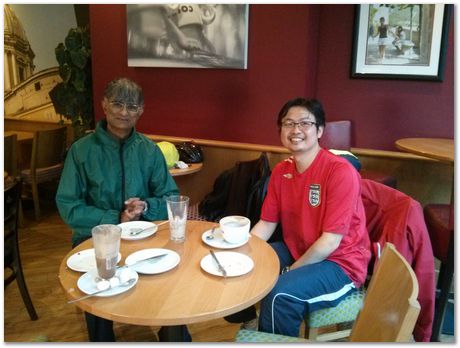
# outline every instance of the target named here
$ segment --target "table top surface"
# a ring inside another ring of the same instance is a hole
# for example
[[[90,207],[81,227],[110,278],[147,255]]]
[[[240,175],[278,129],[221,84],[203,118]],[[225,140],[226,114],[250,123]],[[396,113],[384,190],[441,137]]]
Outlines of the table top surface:
[[[198,172],[199,171],[202,169],[203,163],[191,163],[188,168],[183,169],[173,168],[169,170],[171,176],[180,176],[187,175]]]
[[[273,249],[264,241],[253,235],[244,246],[226,250],[211,248],[202,241],[202,234],[217,224],[210,222],[190,220],[187,222],[186,239],[185,243],[176,243],[169,240],[169,224],[162,225],[154,235],[141,240],[121,240],[120,251],[122,259],[118,265],[123,265],[126,257],[138,250],[149,248],[164,248],[176,251],[181,257],[179,264],[174,269],[160,274],[150,275],[139,274],[139,280],[133,288],[119,295],[108,297],[93,297],[75,303],[78,307],[95,315],[114,321],[137,325],[159,326],[164,325],[182,325],[219,318],[235,313],[261,300],[273,287],[278,279],[279,269],[279,260]],[[210,248],[216,251],[234,251],[250,256],[254,262],[254,268],[245,275],[225,278],[209,274],[200,268],[200,260],[209,253]],[[82,273],[71,270],[66,264],[67,259],[76,252],[93,247],[91,238],[68,253],[60,265],[59,274],[60,282],[68,299],[75,299],[85,295],[77,288],[77,282]]]
[[[404,138],[396,141],[395,144],[399,149],[419,155],[439,160],[445,162],[454,162],[454,139],[440,138]]]
[[[4,136],[8,136],[14,134],[18,135],[17,136],[17,140],[20,141],[32,140],[34,136],[34,134],[33,132],[25,131],[5,131],[4,134]]]

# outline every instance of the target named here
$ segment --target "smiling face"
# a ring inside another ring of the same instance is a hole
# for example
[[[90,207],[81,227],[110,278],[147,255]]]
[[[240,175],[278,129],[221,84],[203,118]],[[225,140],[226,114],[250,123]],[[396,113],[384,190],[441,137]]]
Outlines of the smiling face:
[[[143,112],[143,108],[141,107],[138,108],[137,112],[127,111],[132,108],[130,106],[116,100],[110,101],[105,97],[102,102],[102,107],[106,116],[107,124],[108,131],[117,137],[121,139],[125,138],[129,135],[139,119]]]
[[[293,106],[288,110],[287,114],[283,117],[280,132],[281,143],[294,155],[309,154],[309,153],[316,154],[320,147],[319,146],[318,139],[322,136],[323,130],[323,126],[318,127],[315,125],[316,121],[315,116],[304,107],[300,106]],[[294,127],[289,127],[284,125],[294,122]],[[304,127],[301,127],[300,121],[305,123]]]

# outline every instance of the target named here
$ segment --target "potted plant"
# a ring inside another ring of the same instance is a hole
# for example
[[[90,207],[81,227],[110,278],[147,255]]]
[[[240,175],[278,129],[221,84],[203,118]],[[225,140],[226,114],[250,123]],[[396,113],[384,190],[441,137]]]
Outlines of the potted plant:
[[[93,128],[94,124],[92,88],[91,67],[91,52],[89,31],[88,27],[78,27],[70,29],[68,34],[65,39],[65,44],[59,43],[55,50],[56,59],[59,65],[59,73],[62,79],[49,93],[56,112],[72,122],[74,134],[74,138],[77,139],[83,136],[87,130]]]

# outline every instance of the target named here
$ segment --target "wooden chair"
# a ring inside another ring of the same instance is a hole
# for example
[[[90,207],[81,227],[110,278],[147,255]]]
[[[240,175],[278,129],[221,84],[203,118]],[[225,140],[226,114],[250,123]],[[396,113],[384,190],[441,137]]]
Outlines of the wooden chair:
[[[18,287],[31,320],[37,320],[38,318],[26,285],[21,263],[18,239],[18,221],[19,205],[21,194],[22,182],[18,180],[4,192],[4,268],[9,268],[12,272],[4,281],[4,287],[6,288],[12,281],[16,279]]]
[[[434,261],[432,248],[429,235],[423,217],[421,205],[409,196],[397,190],[372,180],[361,179],[361,194],[366,216],[366,226],[370,236],[372,256],[368,270],[369,276],[375,270],[373,261],[379,257],[379,247],[391,242],[410,264],[416,274],[420,290],[418,299],[421,309],[414,334],[415,341],[428,341],[431,336],[431,328],[433,321],[435,284]],[[356,293],[349,295],[335,307],[323,309],[308,313],[306,317],[306,338],[320,340],[335,340],[349,335],[351,326],[357,315],[362,304],[363,293],[361,289]],[[334,329],[334,332],[323,334],[327,330]]]
[[[40,210],[38,185],[42,183],[51,181],[60,178],[63,166],[64,155],[66,147],[66,137],[67,127],[61,127],[56,129],[46,130],[40,130],[35,132],[32,147],[32,151],[30,164],[30,168],[21,171],[21,176],[25,184],[30,185],[34,204],[35,216],[37,220],[40,218]]]
[[[391,243],[386,243],[374,274],[371,279],[364,301],[363,307],[351,330],[350,341],[355,342],[409,342],[420,310],[420,306],[417,301],[418,291],[418,282],[413,270],[404,258]],[[257,342],[281,342],[285,336],[256,331],[240,330],[236,336],[236,342],[252,343]],[[290,341],[302,342],[306,340],[291,337]]]
[[[355,342],[409,342],[420,311],[420,306],[417,299],[419,289],[416,276],[410,265],[391,243],[386,243],[374,274],[371,279],[364,301],[364,305],[353,326],[350,337],[350,341]]]

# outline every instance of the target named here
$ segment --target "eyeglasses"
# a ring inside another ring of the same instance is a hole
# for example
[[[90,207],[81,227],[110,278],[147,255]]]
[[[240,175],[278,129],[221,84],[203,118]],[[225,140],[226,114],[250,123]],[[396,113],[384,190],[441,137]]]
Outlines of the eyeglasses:
[[[141,107],[135,104],[127,104],[116,101],[111,101],[110,104],[113,112],[120,112],[124,109],[122,108],[126,108],[127,112],[132,115],[137,114]]]
[[[310,128],[314,125],[316,125],[316,122],[308,121],[302,121],[296,122],[289,120],[281,123],[281,124],[283,128],[292,129],[296,127],[294,126],[299,126],[299,130],[300,129],[306,130]]]

